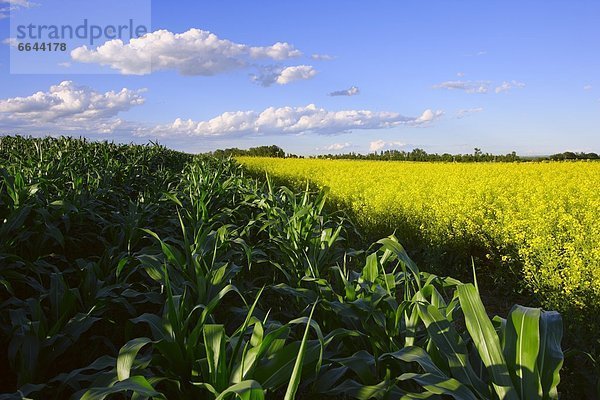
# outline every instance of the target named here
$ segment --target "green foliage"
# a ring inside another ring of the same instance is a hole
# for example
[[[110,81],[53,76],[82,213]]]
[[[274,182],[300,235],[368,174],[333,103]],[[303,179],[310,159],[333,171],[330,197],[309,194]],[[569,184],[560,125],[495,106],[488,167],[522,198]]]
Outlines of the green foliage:
[[[392,149],[372,152],[367,154],[354,153],[354,152],[343,154],[332,154],[320,155],[313,158],[328,159],[370,160],[396,161],[441,162],[518,162],[524,160],[514,152],[503,155],[496,155],[489,153],[483,153],[480,148],[475,148],[473,154],[452,154],[446,153],[442,154],[434,153],[427,153],[424,149],[416,148],[410,151]],[[248,154],[232,154],[235,156],[243,156]]]
[[[275,145],[271,145],[269,146],[263,146],[253,147],[246,150],[236,148],[232,148],[221,150],[217,150],[210,154],[219,158],[224,158],[241,156],[260,157],[269,157],[282,158],[287,156],[283,149]]]
[[[600,158],[600,156],[596,153],[590,152],[592,153],[577,152],[579,153],[569,152],[560,153],[554,154],[548,157],[551,160],[596,160]]]
[[[562,357],[560,314],[515,306],[506,319],[489,320],[474,286],[420,271],[395,236],[384,238],[365,250],[349,249],[346,239],[353,226],[340,214],[324,212],[326,192],[296,191],[249,178],[234,161],[175,153],[159,146],[127,146],[70,139],[31,139],[4,137],[0,139],[0,239],[0,362],[9,367],[0,383],[1,399],[42,398],[99,399],[111,398],[154,399],[188,398],[260,400],[266,398],[334,398],[379,399],[452,397],[458,399],[520,398],[556,398]]]

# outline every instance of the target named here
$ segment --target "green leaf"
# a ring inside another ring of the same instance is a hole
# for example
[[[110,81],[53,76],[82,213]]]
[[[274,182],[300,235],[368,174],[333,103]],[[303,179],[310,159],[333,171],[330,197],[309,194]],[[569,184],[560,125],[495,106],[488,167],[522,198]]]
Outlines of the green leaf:
[[[236,397],[241,400],[264,400],[264,391],[261,386],[257,381],[251,380],[247,380],[236,384],[230,387],[221,393],[215,400],[226,400],[232,393]]]
[[[131,340],[124,345],[120,350],[117,360],[117,376],[119,381],[124,381],[130,377],[130,371],[137,354],[142,347],[152,341],[148,338],[143,337]]]
[[[203,329],[204,342],[209,369],[210,381],[213,386],[218,391],[224,390],[228,382],[225,346],[226,337],[225,336],[225,330],[223,325],[218,325],[206,324]]]
[[[541,313],[540,309],[524,307],[519,305],[515,305],[508,314],[504,336],[504,347],[503,352],[515,387],[521,399],[535,399],[540,397],[541,391],[541,386],[536,364],[540,346],[539,323]]]
[[[386,399],[393,389],[393,383],[385,380],[375,385],[365,385],[353,380],[348,379],[327,393],[334,395],[340,395],[344,398],[350,398],[359,400],[382,399]]]
[[[237,361],[237,356],[243,341],[243,337],[250,323],[256,306],[261,296],[264,289],[264,285],[258,292],[254,301],[250,308],[242,325],[233,333],[232,338],[238,335],[228,368],[229,374],[235,381],[238,377],[233,374],[235,364]],[[254,328],[251,343],[253,346],[257,346],[260,341],[262,341],[262,325],[258,321]],[[241,374],[243,371],[243,365],[240,364],[238,370],[240,379],[241,381]],[[252,343],[252,339],[254,339],[255,343]]]
[[[500,399],[517,400],[518,396],[513,386],[500,345],[499,339],[487,314],[476,289],[472,284],[463,284],[457,286],[458,295],[461,307],[464,313],[466,327],[491,378],[494,389]]]
[[[319,393],[324,393],[330,390],[336,383],[340,379],[348,372],[348,368],[344,366],[331,368],[324,367],[320,372],[316,378],[314,383],[312,386],[312,391]]]
[[[237,373],[233,372],[236,377],[239,373],[244,378],[252,377],[261,382],[263,387],[269,390],[278,387],[289,379],[289,375],[293,368],[293,363],[298,352],[299,346],[297,342],[291,344],[282,348],[289,333],[289,325],[284,325],[268,333],[252,348],[245,353],[241,372]],[[255,369],[257,363],[265,356],[269,359],[268,364],[262,364],[260,369]],[[256,334],[262,336],[262,327],[258,331]],[[258,338],[253,335],[253,340]]]
[[[123,257],[118,263],[118,264],[116,268],[116,274],[117,278],[119,277],[125,266],[129,260],[129,258],[127,257]]]
[[[425,372],[440,375],[445,375],[434,362],[426,351],[419,347],[415,346],[408,347],[405,347],[398,351],[391,353],[385,353],[379,357],[380,362],[392,359],[400,360],[407,363],[414,362],[418,363],[422,367]]]
[[[540,352],[537,362],[537,367],[540,375],[543,397],[544,400],[549,399],[558,399],[557,387],[560,381],[560,370],[563,364],[564,356],[561,347],[561,343],[563,332],[563,326],[562,319],[559,313],[554,311],[545,311],[541,313],[540,326]]]
[[[71,381],[75,381],[85,375],[83,372],[94,371],[97,373],[99,371],[105,370],[109,368],[114,368],[116,358],[104,355],[97,359],[89,365],[85,367],[73,370],[68,373],[62,373],[57,376],[51,380],[51,383],[55,381],[70,385]]]
[[[180,207],[184,207],[183,206],[181,202],[176,196],[175,194],[167,192],[163,192],[163,194],[162,195],[167,199],[171,201]]]
[[[420,317],[419,311],[416,302],[408,306],[404,315],[406,330],[405,343],[405,347],[414,346],[417,333],[417,329]]]
[[[166,399],[160,392],[156,391],[148,381],[143,376],[134,376],[125,380],[118,382],[112,386],[104,388],[93,388],[84,393],[80,400],[102,400],[110,395],[130,391],[148,398],[152,397],[153,398]]]
[[[377,378],[375,368],[376,361],[373,355],[364,350],[360,350],[348,357],[331,359],[335,362],[353,371],[356,375],[360,377],[362,382],[369,383],[377,382]]]
[[[138,317],[129,320],[135,324],[140,323],[147,323],[150,329],[155,340],[167,340],[172,339],[172,335],[165,329],[163,319],[155,314],[144,313]]]
[[[417,266],[408,255],[406,251],[403,246],[399,243],[395,236],[390,236],[390,237],[379,240],[377,243],[382,245],[381,249],[392,252],[400,262],[401,267],[405,274],[410,271],[419,290],[421,286],[420,272]]]
[[[421,385],[426,390],[434,394],[450,396],[458,400],[478,400],[478,398],[465,386],[455,379],[428,373],[423,374],[405,373],[398,378],[400,381],[413,380]]]
[[[203,311],[201,315],[200,321],[199,323],[203,324],[207,318],[214,310],[217,307],[224,296],[231,292],[236,292],[242,299],[243,297],[239,290],[234,286],[230,284],[221,289],[219,293],[211,299],[211,300]]]
[[[420,318],[424,321],[429,336],[444,357],[448,360],[448,364],[453,377],[472,388],[478,393],[480,397],[489,397],[489,393],[483,381],[478,378],[469,362],[467,348],[465,344],[448,320],[443,316],[436,306],[419,303],[418,305]]]
[[[377,253],[373,253],[367,257],[365,266],[362,271],[362,276],[361,274],[362,279],[368,282],[375,282],[377,278],[379,273]]]
[[[311,310],[300,347],[292,373],[284,398],[284,400],[293,400],[294,398],[301,380],[303,362],[305,355],[305,350],[313,314],[317,304],[315,301]]]

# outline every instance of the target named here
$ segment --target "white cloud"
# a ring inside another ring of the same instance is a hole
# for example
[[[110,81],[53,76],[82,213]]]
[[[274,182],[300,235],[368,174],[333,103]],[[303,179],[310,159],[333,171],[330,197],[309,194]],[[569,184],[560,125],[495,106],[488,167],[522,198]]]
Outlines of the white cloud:
[[[369,150],[372,152],[381,151],[381,150],[397,148],[405,147],[407,144],[398,141],[394,141],[388,142],[381,140],[378,140],[370,142]]]
[[[266,58],[270,58],[274,60],[284,60],[295,57],[299,57],[303,54],[293,46],[286,42],[278,42],[273,45],[264,47],[250,47],[250,53],[251,57],[255,59]],[[224,41],[230,43],[232,42],[226,41]]]
[[[520,82],[513,80],[509,82],[508,81],[504,81],[501,85],[496,87],[495,89],[495,93],[499,93],[506,92],[514,88],[523,88],[526,86],[525,83]]]
[[[465,75],[465,73],[463,72],[458,72],[456,75],[459,77],[464,77]]]
[[[304,65],[300,65],[298,66],[292,66],[284,68],[279,75],[276,80],[276,84],[284,85],[294,81],[300,80],[304,80],[309,79],[315,76],[317,72],[312,66]]]
[[[64,81],[57,85],[51,86],[47,92],[38,92],[26,97],[16,97],[4,99],[0,99],[0,125],[10,128],[15,128],[37,130],[55,129],[67,131],[73,130],[103,133],[108,133],[129,124],[115,116],[145,102],[141,94],[142,90],[132,90],[125,88],[119,91],[98,92],[85,86],[79,86],[70,81]]]
[[[583,90],[584,90],[588,91],[592,89],[594,87],[590,84],[587,84],[583,86]]]
[[[332,92],[328,95],[333,96],[351,96],[358,95],[360,92],[359,88],[355,86],[351,86],[350,88],[342,90]]]
[[[317,108],[313,103],[303,107],[270,107],[261,112],[248,111],[226,112],[212,119],[204,121],[198,121],[177,119],[172,124],[162,125],[151,128],[141,128],[135,134],[139,136],[198,136],[202,137],[235,136],[242,136],[268,134],[297,134],[312,133],[326,135],[345,133],[355,129],[380,129],[401,126],[422,126],[430,123],[444,113],[440,111],[425,110],[419,117],[406,117],[394,112],[378,112],[366,110],[353,110],[329,111],[322,108]]]
[[[414,125],[425,125],[430,123],[439,118],[444,114],[443,111],[433,111],[429,109],[426,109],[422,114],[422,115],[415,119],[413,122]]]
[[[484,109],[481,107],[477,107],[475,108],[461,109],[457,111],[457,118],[463,118],[469,115],[476,113],[482,112]]]
[[[330,145],[320,148],[315,149],[317,150],[335,151],[339,151],[347,148],[351,146],[351,143],[347,142],[343,143],[334,143]]]
[[[262,67],[259,74],[250,75],[253,81],[263,86],[267,87],[274,84],[285,85],[295,81],[311,79],[318,73],[312,66],[304,65],[298,65],[300,66],[280,67],[272,66],[266,67]]]
[[[457,90],[461,90],[467,93],[478,93],[483,94],[488,92],[490,83],[489,81],[467,81],[457,80],[455,81],[446,81],[439,84],[434,85],[433,88],[438,89]]]
[[[196,75],[209,76],[235,70],[249,67],[253,60],[268,59],[279,61],[301,56],[303,54],[290,44],[279,42],[269,46],[257,47],[236,43],[225,39],[221,39],[211,32],[198,29],[191,29],[183,33],[175,33],[165,30],[159,30],[131,40],[127,44],[118,39],[109,41],[96,48],[79,47],[71,51],[72,59],[79,62],[99,64],[117,70],[123,74],[145,75],[155,71],[168,70],[175,70],[184,75]]]
[[[330,61],[335,59],[335,57],[330,55],[324,54],[312,54],[311,57],[313,60],[320,61]]]

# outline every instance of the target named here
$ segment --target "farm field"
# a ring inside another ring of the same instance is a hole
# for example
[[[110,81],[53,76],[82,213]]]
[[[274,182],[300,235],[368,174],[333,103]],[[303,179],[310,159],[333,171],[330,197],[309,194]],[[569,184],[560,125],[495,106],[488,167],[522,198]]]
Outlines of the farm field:
[[[470,399],[554,399],[580,396],[565,391],[577,382],[561,382],[563,324],[560,313],[515,305],[507,314],[490,319],[481,300],[477,284],[432,274],[415,264],[395,236],[386,236],[363,248],[350,248],[346,240],[354,229],[342,213],[327,211],[325,191],[297,191],[252,177],[235,161],[178,153],[159,146],[120,145],[71,139],[0,137],[0,354],[2,399],[141,399],[388,399],[441,398]]]
[[[462,277],[471,273],[471,256],[481,275],[489,275],[492,285],[498,285],[505,289],[523,289],[535,295],[535,299],[548,309],[556,309],[568,314],[574,329],[582,329],[587,338],[599,328],[596,318],[600,305],[600,162],[456,163],[435,163],[335,160],[259,158],[239,158],[247,168],[259,174],[266,171],[272,176],[301,187],[308,179],[320,187],[329,187],[336,206],[350,210],[362,230],[380,235],[394,232],[420,262],[438,273],[455,274]]]

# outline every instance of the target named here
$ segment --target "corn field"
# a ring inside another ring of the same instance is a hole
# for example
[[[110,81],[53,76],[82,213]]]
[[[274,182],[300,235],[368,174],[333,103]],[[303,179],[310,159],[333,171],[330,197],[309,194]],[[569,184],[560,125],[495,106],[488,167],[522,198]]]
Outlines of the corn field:
[[[350,241],[356,229],[351,216],[326,207],[327,191],[287,188],[268,179],[254,178],[234,161],[182,154],[157,145],[140,146],[90,142],[68,138],[29,139],[20,137],[0,137],[0,365],[5,366],[0,382],[0,399],[398,399],[557,399],[560,388],[562,321],[560,313],[515,305],[507,315],[490,318],[481,299],[475,273],[468,282],[423,271],[409,257],[400,236],[385,236],[368,246],[352,249]]]

